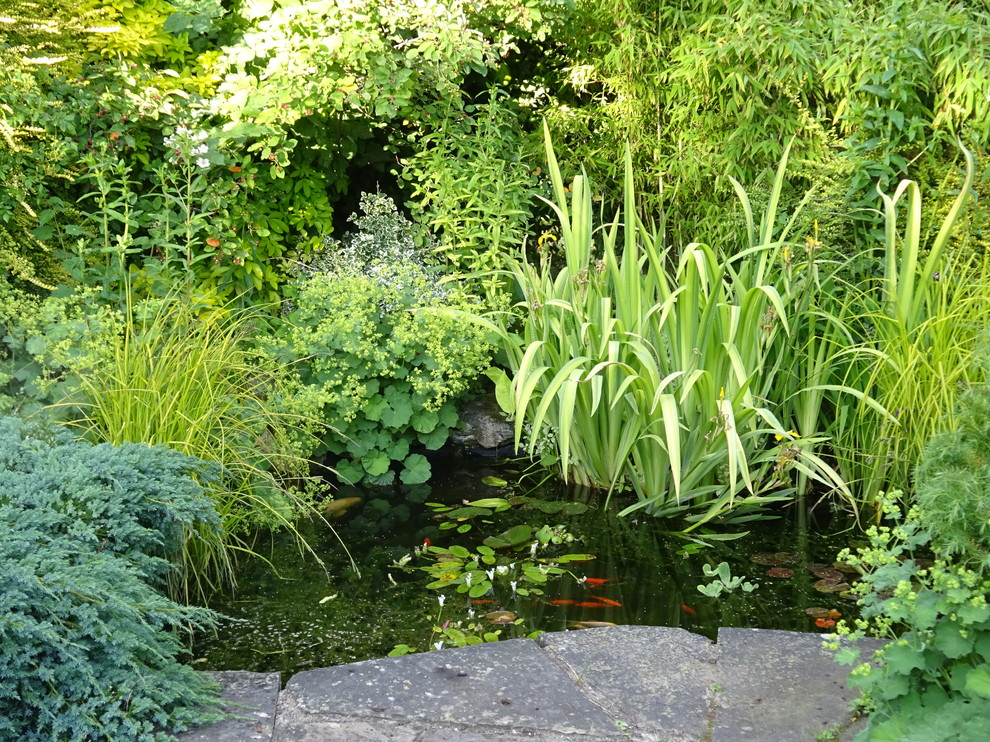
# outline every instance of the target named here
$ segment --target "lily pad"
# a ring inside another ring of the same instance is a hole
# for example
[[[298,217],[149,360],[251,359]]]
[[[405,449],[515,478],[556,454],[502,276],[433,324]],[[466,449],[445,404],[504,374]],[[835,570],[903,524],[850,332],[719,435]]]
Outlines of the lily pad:
[[[811,569],[812,574],[821,579],[833,580],[837,582],[842,582],[844,579],[844,574],[839,570],[827,567],[824,567],[819,569]]]
[[[820,592],[827,593],[840,593],[851,590],[851,587],[848,583],[835,581],[830,579],[820,579],[813,584],[814,589]]]
[[[766,573],[769,577],[778,578],[790,578],[794,576],[794,570],[784,567],[774,567],[770,569]]]
[[[797,562],[798,560],[796,555],[785,552],[777,552],[775,553],[763,553],[755,554],[750,557],[751,562],[764,566],[776,567]]]
[[[513,527],[499,535],[484,539],[483,543],[488,546],[494,549],[507,548],[524,544],[532,540],[533,536],[533,529],[530,525],[521,524]]]
[[[841,572],[849,574],[859,574],[859,570],[845,562],[837,561],[832,564],[833,568]]]

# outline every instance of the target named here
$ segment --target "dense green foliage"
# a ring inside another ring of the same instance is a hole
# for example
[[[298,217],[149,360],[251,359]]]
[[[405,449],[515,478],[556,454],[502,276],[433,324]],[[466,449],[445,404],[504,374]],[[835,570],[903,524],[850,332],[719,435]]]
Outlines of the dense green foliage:
[[[202,707],[215,704],[216,690],[210,679],[175,660],[184,651],[177,632],[193,627],[212,624],[210,612],[178,605],[161,595],[173,556],[193,529],[217,529],[219,519],[202,487],[216,476],[216,470],[164,447],[92,445],[22,424],[14,418],[1,417],[0,430],[0,559],[5,581],[0,600],[0,736],[20,740],[160,740],[208,717]]]
[[[959,398],[956,425],[932,437],[925,447],[916,473],[916,504],[905,516],[890,498],[885,500],[887,516],[895,525],[871,528],[867,533],[871,546],[847,557],[867,573],[858,590],[863,611],[853,638],[869,633],[897,638],[879,655],[877,664],[860,666],[851,674],[853,685],[864,690],[865,700],[874,710],[863,740],[976,740],[990,733],[990,603],[990,534],[987,529],[987,501],[990,496],[987,453],[990,448],[990,394],[983,355],[983,378]],[[856,649],[840,650],[839,661],[854,662]],[[935,560],[923,558],[930,549]]]
[[[456,308],[470,312],[478,308],[453,282],[438,284],[436,269],[427,266],[410,233],[411,224],[398,214],[392,201],[381,196],[367,196],[362,202],[365,215],[353,219],[357,229],[324,263],[304,272],[273,351],[301,376],[302,385],[294,404],[300,409],[315,409],[328,423],[321,450],[343,458],[334,465],[337,476],[345,482],[390,483],[394,477],[393,463],[401,464],[400,480],[407,484],[424,482],[430,475],[430,463],[414,446],[435,450],[444,444],[458,419],[455,403],[470,387],[474,378],[488,365],[492,349],[483,331],[438,310]]]
[[[983,396],[960,393],[978,382],[972,347],[990,297],[987,143],[990,138],[990,61],[990,16],[984,2],[816,0],[230,0],[11,0],[0,27],[0,411],[54,416],[82,428],[92,442],[163,444],[220,465],[202,480],[221,515],[220,529],[186,518],[167,555],[187,565],[182,584],[232,574],[232,559],[254,527],[283,527],[311,509],[294,490],[309,474],[303,456],[328,456],[343,482],[420,483],[431,474],[425,452],[443,445],[457,420],[455,404],[485,371],[516,422],[517,442],[575,481],[636,498],[626,509],[680,518],[684,529],[757,517],[751,510],[781,500],[829,497],[844,506],[878,512],[882,491],[907,490],[924,445],[943,424],[956,431],[932,441],[919,470],[920,521],[893,535],[937,551],[936,568],[910,572],[948,611],[953,579],[970,598],[986,566]],[[887,700],[903,697],[908,667],[891,662]],[[949,682],[982,699],[985,677],[968,672]],[[901,580],[913,567],[886,562],[874,574]],[[349,235],[343,219],[360,201],[365,211]],[[979,643],[954,647],[953,661],[986,649]],[[889,616],[931,630],[926,616]],[[545,159],[550,138],[567,157]],[[501,368],[488,369],[497,335]],[[412,224],[381,193],[401,200]]]
[[[557,139],[567,141],[576,162],[584,162],[591,176],[614,192],[623,175],[612,153],[630,142],[646,213],[665,211],[668,234],[682,245],[719,222],[723,239],[728,233],[722,206],[731,191],[729,176],[748,183],[775,165],[792,135],[796,164],[805,181],[785,199],[789,211],[807,185],[819,186],[819,202],[805,217],[820,220],[825,243],[842,250],[858,247],[876,226],[874,217],[862,208],[878,208],[875,186],[891,191],[900,179],[940,170],[956,159],[955,137],[983,153],[990,130],[990,118],[984,105],[990,74],[987,58],[970,50],[985,48],[990,38],[990,20],[984,5],[930,0],[920,3],[889,0],[864,5],[837,0],[770,3],[741,0],[697,0],[690,2],[641,2],[637,0],[587,0],[579,3],[574,35],[561,40],[569,60],[556,85],[546,82],[557,104],[547,110]]]

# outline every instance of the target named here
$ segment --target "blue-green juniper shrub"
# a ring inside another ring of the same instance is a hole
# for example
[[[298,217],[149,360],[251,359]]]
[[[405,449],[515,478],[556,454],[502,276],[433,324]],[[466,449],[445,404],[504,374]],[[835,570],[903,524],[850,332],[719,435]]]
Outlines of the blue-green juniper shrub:
[[[177,661],[183,649],[178,631],[211,626],[215,615],[208,610],[175,604],[160,592],[173,565],[169,557],[196,528],[218,527],[219,519],[202,486],[217,474],[204,463],[164,447],[93,445],[75,439],[66,431],[52,432],[10,417],[0,417],[0,561],[4,576],[0,597],[0,739],[39,742],[58,740],[167,740],[187,726],[214,718],[218,688],[210,678]]]

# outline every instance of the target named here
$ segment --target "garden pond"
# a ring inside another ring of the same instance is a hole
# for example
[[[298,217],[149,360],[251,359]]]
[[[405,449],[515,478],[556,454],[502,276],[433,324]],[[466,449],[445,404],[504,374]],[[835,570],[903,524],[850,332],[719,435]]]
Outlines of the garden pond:
[[[208,605],[225,616],[216,632],[195,636],[190,660],[197,669],[280,671],[285,679],[297,671],[386,656],[398,646],[421,651],[470,635],[506,638],[527,636],[534,632],[585,628],[604,623],[680,627],[714,639],[719,626],[771,628],[810,632],[828,632],[836,619],[856,615],[844,574],[833,564],[838,552],[859,536],[851,519],[822,505],[799,517],[796,506],[779,511],[776,518],[746,524],[747,536],[704,546],[664,530],[670,525],[646,515],[617,516],[624,503],[614,501],[606,508],[600,493],[567,491],[558,484],[521,480],[518,464],[454,455],[434,464],[435,477],[429,484],[337,492],[338,518],[301,524],[300,531],[326,567],[299,549],[289,534],[268,536],[253,547],[264,559],[244,559],[235,593],[217,592]],[[720,588],[712,569],[725,562],[733,589]],[[462,582],[474,559],[475,584]],[[465,502],[480,502],[488,507],[465,509]]]

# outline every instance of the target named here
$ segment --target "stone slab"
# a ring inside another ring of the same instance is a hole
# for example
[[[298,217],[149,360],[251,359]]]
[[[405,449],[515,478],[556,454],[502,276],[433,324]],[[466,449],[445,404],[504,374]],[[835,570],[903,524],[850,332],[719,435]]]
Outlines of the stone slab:
[[[259,673],[242,671],[209,672],[222,686],[223,710],[232,716],[221,721],[195,728],[177,735],[178,742],[271,742],[274,732],[277,700],[281,683],[279,673]]]
[[[714,688],[719,679],[717,664],[719,648],[706,638],[679,628],[640,626],[619,626],[544,634],[539,637],[539,643],[566,667],[577,685],[612,717],[629,725],[629,732],[650,734],[674,742],[696,742],[705,736],[713,712]]]
[[[815,739],[816,735],[829,730],[840,733],[840,739],[848,739],[855,724],[849,714],[849,705],[859,694],[847,687],[846,678],[850,668],[838,665],[834,660],[832,652],[821,647],[826,635],[746,628],[720,628],[718,634],[720,682],[724,688],[717,694],[717,709],[711,742],[786,742]],[[875,640],[864,640],[863,647],[878,648],[883,643]]]
[[[520,639],[399,657],[367,661],[297,673],[288,683],[279,698],[278,722],[274,739],[278,742],[300,742],[332,739],[318,731],[346,721],[363,721],[375,728],[374,719],[479,727],[478,733],[501,730],[507,734],[539,732],[554,734],[586,734],[598,739],[621,738],[613,721],[594,705],[575,687],[566,673],[530,639]]]

